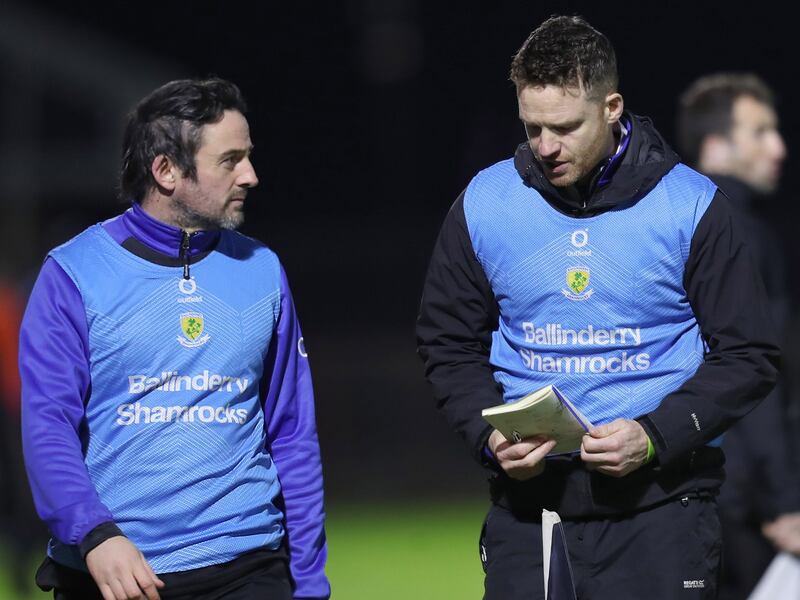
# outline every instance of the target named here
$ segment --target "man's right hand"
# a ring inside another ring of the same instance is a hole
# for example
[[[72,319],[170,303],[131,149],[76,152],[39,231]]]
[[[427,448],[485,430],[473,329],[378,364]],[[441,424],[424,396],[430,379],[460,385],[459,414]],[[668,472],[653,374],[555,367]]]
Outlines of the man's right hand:
[[[791,553],[796,556],[800,556],[800,512],[786,513],[778,516],[774,521],[762,525],[762,532],[772,543],[778,550]]]
[[[498,430],[494,430],[490,436],[487,443],[489,449],[495,456],[500,466],[510,478],[521,480],[527,480],[542,473],[545,465],[544,458],[556,445],[555,440],[549,440],[538,438],[524,438],[520,442],[510,443]]]
[[[158,589],[163,588],[164,584],[156,575],[137,547],[124,536],[115,536],[99,544],[86,555],[86,563],[89,571],[105,600],[159,600]]]

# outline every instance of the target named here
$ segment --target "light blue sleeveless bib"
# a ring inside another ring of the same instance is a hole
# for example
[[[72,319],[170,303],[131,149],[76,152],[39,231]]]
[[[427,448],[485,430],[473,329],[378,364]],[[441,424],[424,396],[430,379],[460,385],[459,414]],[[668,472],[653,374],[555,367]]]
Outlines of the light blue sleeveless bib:
[[[491,362],[507,403],[545,385],[554,383],[596,425],[618,418],[634,418],[654,410],[669,393],[691,377],[703,360],[706,348],[683,285],[684,269],[695,229],[717,190],[708,179],[679,163],[643,199],[588,218],[572,218],[557,211],[535,190],[524,185],[510,159],[479,173],[468,187],[463,203],[471,242],[500,306],[499,326],[492,339]]]
[[[258,392],[264,360],[280,310],[280,269],[277,257],[262,245],[234,232],[223,232],[216,250],[191,267],[191,280],[182,280],[182,267],[158,266],[136,256],[118,245],[98,224],[50,254],[75,282],[85,305],[90,347],[91,391],[86,407],[86,426],[81,436],[87,469],[102,502],[109,508],[118,526],[138,546],[157,573],[181,571],[230,561],[243,553],[261,547],[277,548],[283,537],[282,515],[273,502],[280,490],[275,466],[265,446],[264,418]],[[85,569],[76,547],[51,542],[49,553],[58,563]]]

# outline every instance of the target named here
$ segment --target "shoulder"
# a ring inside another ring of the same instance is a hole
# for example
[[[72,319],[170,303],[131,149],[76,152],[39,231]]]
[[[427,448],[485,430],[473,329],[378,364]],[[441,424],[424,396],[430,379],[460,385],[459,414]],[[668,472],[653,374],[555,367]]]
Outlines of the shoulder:
[[[236,253],[235,258],[247,258],[251,256],[257,256],[262,259],[269,259],[278,260],[277,254],[263,242],[255,238],[250,237],[237,231],[229,230],[223,230],[221,233],[221,246]]]
[[[489,167],[478,172],[468,185],[464,193],[463,206],[466,219],[469,222],[486,213],[491,215],[499,207],[498,198],[505,195],[508,190],[515,185],[524,185],[514,165],[514,159],[510,158],[496,163]]]
[[[249,269],[254,269],[258,271],[265,271],[278,278],[282,267],[278,256],[274,251],[261,241],[232,230],[222,230],[221,240],[217,250],[239,263],[243,263]]]
[[[89,227],[74,237],[60,245],[50,250],[49,255],[55,257],[67,255],[83,251],[87,247],[97,243],[102,227],[99,223]]]
[[[694,228],[705,213],[714,200],[720,196],[717,186],[711,179],[682,163],[678,163],[662,179],[664,189],[667,193],[670,211],[674,211],[674,217],[682,220],[687,219],[692,222]]]
[[[717,190],[717,186],[711,179],[683,163],[678,163],[661,179],[669,185],[682,187],[685,190],[692,190],[705,195],[712,197]]]
[[[514,159],[510,158],[505,160],[498,162],[478,172],[471,181],[467,189],[467,195],[500,185],[506,185],[515,179],[521,181],[518,173],[514,165]]]
[[[60,266],[63,271],[67,273],[71,279],[76,280],[76,273],[82,272],[93,273],[98,262],[98,257],[105,254],[109,248],[105,245],[110,238],[106,239],[101,225],[96,223],[66,242],[50,250],[47,256]]]

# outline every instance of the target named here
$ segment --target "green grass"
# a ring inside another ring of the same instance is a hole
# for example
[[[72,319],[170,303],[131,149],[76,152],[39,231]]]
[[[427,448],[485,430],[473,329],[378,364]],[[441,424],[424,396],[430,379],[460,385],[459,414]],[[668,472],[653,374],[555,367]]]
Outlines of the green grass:
[[[478,556],[478,537],[486,506],[480,503],[408,503],[392,505],[338,506],[334,504],[329,509],[327,530],[329,547],[328,574],[332,587],[332,600],[409,600],[431,600],[435,599],[458,600],[481,599],[483,591],[483,574]]]
[[[12,575],[8,570],[11,563],[12,549],[0,545],[0,600],[45,600],[52,597],[52,593],[46,594],[37,588],[33,583],[34,574],[38,565],[41,561],[42,557],[38,556],[32,556],[26,562],[30,563],[29,572],[24,579],[28,585],[28,589],[18,593],[15,587]]]
[[[486,505],[480,502],[410,502],[382,503],[358,505],[333,503],[328,506],[327,532],[329,548],[327,572],[333,589],[332,600],[469,600],[482,598],[483,575],[478,557],[477,542]],[[14,593],[10,574],[0,566],[0,600],[43,600],[53,595],[32,590],[22,595]],[[8,565],[9,550],[0,549],[0,565]],[[32,581],[38,558],[33,557],[28,581]]]

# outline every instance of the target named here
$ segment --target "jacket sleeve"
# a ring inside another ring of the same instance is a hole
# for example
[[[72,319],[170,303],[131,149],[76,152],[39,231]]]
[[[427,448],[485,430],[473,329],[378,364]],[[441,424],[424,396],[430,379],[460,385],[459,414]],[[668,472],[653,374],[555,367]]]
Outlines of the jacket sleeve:
[[[757,406],[775,385],[779,363],[779,350],[763,285],[750,252],[743,241],[724,195],[718,191],[696,227],[685,268],[684,285],[688,299],[698,321],[707,349],[704,361],[693,376],[677,390],[666,397],[656,410],[639,419],[653,441],[660,464],[667,466],[676,459],[719,436],[736,421]]]
[[[112,515],[100,500],[83,460],[82,446],[79,432],[84,422],[84,404],[90,385],[88,330],[82,299],[76,286],[54,259],[48,257],[42,268],[30,296],[20,330],[19,363],[22,386],[22,435],[25,463],[37,511],[56,539],[66,544],[81,544],[90,532],[100,525],[112,522]],[[109,526],[100,529],[107,532]]]
[[[763,523],[785,513],[800,512],[800,482],[796,476],[797,466],[790,449],[787,427],[787,413],[780,394],[773,390],[762,403],[744,418],[734,424],[725,435],[723,446],[726,458],[726,483],[722,489],[719,501],[720,510],[730,518],[755,523]]]
[[[296,585],[294,598],[322,599],[330,597],[330,586],[324,571],[327,549],[324,527],[323,485],[321,461],[315,419],[314,398],[310,368],[286,275],[281,267],[281,303],[279,320],[266,358],[263,384],[268,385],[263,393],[267,442],[276,465],[282,489],[290,559],[290,569]]]
[[[489,357],[493,331],[497,328],[499,309],[490,285],[482,268],[475,255],[467,228],[463,205],[464,197],[463,192],[451,208],[444,222],[432,254],[424,286],[416,330],[419,354],[425,365],[425,374],[432,385],[437,404],[453,428],[467,443],[477,461],[487,464],[483,450],[492,428],[481,416],[481,409],[502,403],[502,390],[494,379]]]

